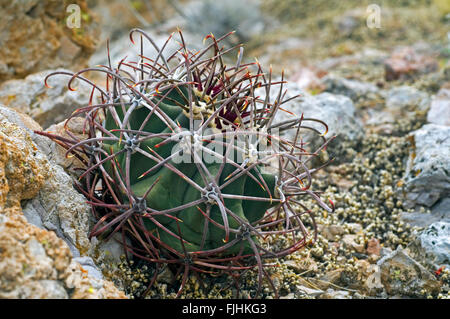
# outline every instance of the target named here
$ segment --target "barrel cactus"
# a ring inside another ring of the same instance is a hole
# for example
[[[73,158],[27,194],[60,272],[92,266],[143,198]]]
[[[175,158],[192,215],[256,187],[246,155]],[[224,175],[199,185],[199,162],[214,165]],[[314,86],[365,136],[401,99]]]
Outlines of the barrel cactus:
[[[316,232],[313,213],[300,201],[303,196],[311,196],[321,208],[331,212],[333,205],[327,204],[311,188],[313,174],[326,164],[313,168],[313,160],[330,140],[325,140],[326,124],[316,119],[292,116],[291,120],[275,123],[276,112],[289,112],[282,107],[293,99],[285,99],[284,80],[274,81],[271,70],[265,74],[259,62],[243,63],[243,49],[241,45],[225,49],[220,44],[230,33],[217,39],[211,34],[204,39],[205,47],[199,51],[188,50],[179,31],[179,49],[169,54],[166,49],[173,35],[160,47],[141,29],[133,29],[130,33],[131,42],[139,33],[141,53],[137,61],[121,60],[116,67],[106,65],[85,69],[75,73],[60,71],[48,76],[70,75],[68,86],[71,90],[74,79],[92,84],[91,100],[86,107],[76,110],[67,122],[76,117],[84,117],[84,136],[77,136],[68,130],[65,137],[40,131],[67,149],[67,156],[76,156],[82,164],[76,184],[88,199],[97,222],[90,235],[107,239],[119,232],[128,253],[157,265],[166,264],[176,267],[181,277],[180,294],[191,271],[207,273],[213,272],[234,274],[253,268],[258,269],[259,287],[267,273],[265,260],[283,257],[314,241]],[[301,137],[302,130],[313,130],[323,142],[322,146],[314,151],[307,151]],[[267,241],[270,236],[289,235],[286,247],[273,248]],[[90,71],[100,72],[105,75],[104,86],[98,86],[83,74]],[[144,56],[145,39],[156,51],[155,57]],[[237,60],[228,66],[224,56],[237,51]],[[312,120],[324,125],[322,132],[306,124]],[[295,134],[282,134],[291,129]],[[277,86],[276,95],[270,93]]]

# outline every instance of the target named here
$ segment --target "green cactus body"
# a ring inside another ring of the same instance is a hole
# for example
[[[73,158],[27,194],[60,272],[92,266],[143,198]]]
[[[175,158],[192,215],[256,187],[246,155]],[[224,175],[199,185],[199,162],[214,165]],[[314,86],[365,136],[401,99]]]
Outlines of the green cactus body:
[[[173,208],[190,203],[201,198],[202,194],[177,174],[165,166],[161,166],[142,178],[143,174],[157,164],[138,152],[131,154],[130,178],[131,188],[137,197],[142,197],[150,186],[157,180],[159,180],[145,198],[148,207],[160,211]],[[213,249],[224,245],[226,236],[225,230],[208,221],[199,210],[206,212],[206,205],[202,203],[171,214],[179,220],[178,225],[176,219],[163,215],[154,216],[156,221],[177,235],[180,229],[185,248],[189,252]],[[224,199],[224,205],[245,222],[252,223],[262,218],[267,209],[275,203],[236,199]],[[182,86],[178,92],[174,90],[162,101],[156,98],[152,100],[173,120],[182,127],[187,129],[189,125],[189,119],[177,104],[186,103],[185,99],[186,89]],[[242,195],[254,197],[270,197],[265,188],[244,174],[223,188],[222,191],[228,194]],[[176,142],[170,142],[158,147],[159,143],[164,142],[163,138],[156,137],[145,140],[140,147],[151,149],[163,158],[169,157]],[[200,186],[205,187],[204,183],[195,163],[176,163],[169,161],[168,163]],[[145,225],[148,230],[158,229],[158,236],[163,242],[181,252],[183,248],[179,239],[159,228],[150,220],[145,218]],[[156,114],[152,114],[142,131],[152,133],[167,133],[171,130]],[[131,130],[140,130],[143,121],[150,112],[150,108],[140,105],[131,114],[129,122]],[[225,164],[217,185],[225,184],[227,176],[234,172],[236,168],[230,164]],[[219,224],[224,225],[218,205],[213,205],[210,214],[210,218]],[[126,145],[122,139],[121,143],[105,144],[104,149],[110,154],[121,150]],[[275,185],[275,176],[268,174],[261,174],[273,197]],[[105,128],[109,130],[119,129],[110,110],[107,115],[105,122]],[[219,173],[220,163],[204,163],[212,177]],[[235,254],[241,250],[241,245],[235,245],[225,251],[224,254]],[[123,153],[115,158],[120,167],[125,167],[126,155]],[[230,229],[239,229],[240,225],[233,217],[228,219]],[[201,247],[204,225],[205,221],[209,223],[205,244]],[[243,254],[252,253],[249,243],[243,241]],[[105,166],[111,177],[117,173],[113,171],[112,162],[108,162]],[[123,120],[124,114],[121,106],[116,106],[117,115]],[[250,172],[254,175],[259,168],[255,167]],[[127,195],[122,193],[124,202],[128,201]],[[233,240],[236,234],[230,234],[229,240]],[[120,176],[124,181],[126,176]],[[253,234],[252,239],[257,240]],[[167,92],[161,92],[162,96]],[[114,133],[119,136],[118,132]]]

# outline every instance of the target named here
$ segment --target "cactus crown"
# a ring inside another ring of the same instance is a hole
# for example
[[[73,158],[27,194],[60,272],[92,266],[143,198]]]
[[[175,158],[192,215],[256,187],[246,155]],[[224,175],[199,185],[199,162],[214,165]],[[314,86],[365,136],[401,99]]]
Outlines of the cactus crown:
[[[91,236],[104,236],[108,239],[117,232],[130,239],[123,242],[127,251],[134,256],[159,265],[166,263],[178,268],[178,272],[183,274],[178,296],[184,286],[190,271],[237,273],[256,267],[259,271],[259,288],[266,273],[264,260],[283,257],[296,251],[315,239],[316,233],[313,213],[300,201],[302,196],[310,196],[324,209],[331,212],[331,208],[320,199],[320,195],[310,189],[312,176],[320,167],[312,168],[312,160],[329,143],[321,133],[304,123],[311,121],[324,123],[315,119],[293,116],[291,120],[274,123],[275,114],[285,111],[283,105],[293,99],[285,99],[284,80],[274,81],[271,70],[266,74],[258,62],[243,63],[243,48],[239,46],[224,49],[220,42],[232,33],[217,39],[211,34],[205,38],[206,46],[197,52],[188,49],[180,32],[180,48],[170,55],[166,51],[172,36],[160,48],[143,30],[133,29],[130,33],[131,42],[136,33],[140,34],[141,53],[138,61],[121,60],[115,68],[110,65],[84,69],[76,73],[58,72],[51,75],[62,74],[70,76],[69,90],[74,78],[92,84],[91,100],[88,106],[75,111],[67,121],[84,116],[85,136],[81,138],[67,131],[69,138],[42,132],[67,149],[67,153],[77,157],[83,164],[77,185],[87,198],[98,221],[92,230]],[[305,129],[314,130],[324,142],[319,149],[307,152],[299,134]],[[289,235],[288,246],[275,249],[268,244],[267,239],[281,234]],[[105,86],[101,88],[82,74],[89,71],[103,72],[106,76]],[[148,40],[157,53],[153,58],[144,57],[143,46],[144,38]],[[230,66],[226,65],[224,56],[231,51],[238,51],[237,61]],[[276,85],[275,100],[270,93]],[[279,134],[290,129],[294,134]],[[95,95],[99,104],[93,103]]]

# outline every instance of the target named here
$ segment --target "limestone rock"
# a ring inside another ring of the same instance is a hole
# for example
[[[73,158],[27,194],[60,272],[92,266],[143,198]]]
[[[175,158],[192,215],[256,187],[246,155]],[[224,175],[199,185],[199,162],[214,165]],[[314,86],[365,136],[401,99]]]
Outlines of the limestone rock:
[[[433,294],[439,293],[441,284],[433,275],[420,264],[409,256],[399,247],[397,250],[379,260],[377,264],[380,268],[381,281],[389,295],[398,295],[416,297],[423,290],[428,293]]]
[[[305,147],[311,151],[315,151],[324,142],[319,135],[325,134],[326,139],[336,135],[337,137],[329,144],[328,149],[333,153],[339,153],[349,151],[352,147],[356,146],[364,135],[363,127],[356,117],[356,109],[351,99],[342,95],[337,95],[326,92],[316,95],[304,94],[301,99],[292,100],[281,107],[289,112],[279,111],[275,118],[274,123],[281,123],[294,120],[303,114],[305,118],[314,118],[325,122],[329,128],[327,133],[325,127],[320,123],[304,120],[303,125],[317,130],[320,134],[315,133],[308,129],[301,129],[299,135],[303,142],[310,143]],[[287,85],[288,90],[285,99],[303,92],[294,85]],[[296,133],[296,129],[290,129],[289,131],[280,133],[295,137]],[[278,93],[271,92],[273,102]],[[335,157],[344,161],[344,155]],[[263,96],[264,92],[257,92]]]
[[[370,96],[377,96],[379,89],[374,84],[368,83],[363,82],[355,80],[347,79],[331,75],[328,75],[322,79],[322,80],[325,87],[325,91],[336,94],[344,95],[350,98],[355,102],[362,98],[367,98]]]
[[[283,261],[285,262],[283,264],[292,269],[296,272],[299,273],[308,272],[309,274],[317,272],[318,268],[318,266],[314,259],[310,257],[305,257],[307,258],[302,258]]]
[[[75,175],[77,178],[80,174],[80,172],[75,170],[76,168],[80,168],[84,167],[83,163],[75,156],[66,156],[66,149],[56,143],[52,142],[47,138],[44,142],[40,144],[40,147],[51,161],[55,163],[64,168],[67,173]],[[83,133],[84,124],[85,122],[83,118],[79,117],[73,117],[69,122],[63,121],[57,124],[52,125],[45,131],[57,135],[61,136],[65,138],[71,138],[67,132],[64,127],[65,127],[69,130],[71,134],[76,136],[81,140],[87,138]]]
[[[442,88],[432,100],[431,103],[430,109],[427,114],[427,121],[434,124],[450,126],[450,88]]]
[[[88,251],[90,244],[88,237],[89,227],[89,208],[84,197],[73,188],[71,179],[60,166],[52,163],[33,141],[28,131],[9,121],[12,117],[3,106],[0,110],[0,131],[3,135],[3,139],[6,144],[4,149],[9,159],[6,169],[6,176],[8,180],[9,190],[7,194],[7,206],[22,205],[25,216],[30,217],[30,222],[34,222],[36,226],[56,231],[61,238],[66,241],[75,256]],[[22,117],[16,116],[17,121]],[[30,127],[36,128],[37,124]]]
[[[336,290],[329,288],[331,289],[327,289],[327,290],[324,294],[320,295],[320,299],[351,299],[351,296],[349,292],[348,291],[340,290]]]
[[[111,282],[88,275],[88,271],[84,270],[80,265],[73,260],[68,246],[54,232],[41,229],[28,223],[17,205],[0,211],[0,250],[2,254],[0,261],[0,298],[47,298],[55,299],[78,298],[126,298],[122,291],[117,290]]]
[[[72,252],[76,255],[87,251],[91,246],[87,236],[89,229],[89,220],[88,207],[83,197],[73,189],[71,179],[61,167],[50,161],[34,142],[29,131],[40,127],[26,116],[0,106],[0,250],[2,257],[0,261],[0,298],[121,298],[126,297],[110,281],[104,280],[95,265],[84,257],[78,260],[89,269],[83,269],[72,257]]]
[[[395,87],[391,89],[384,93],[385,98],[386,102],[386,107],[396,115],[403,114],[407,111],[420,111],[424,112],[427,111],[430,105],[430,98],[427,93],[419,90],[413,87],[408,86],[404,85],[404,86]]]
[[[419,235],[420,244],[427,254],[432,256],[432,260],[439,266],[446,264],[448,268],[450,264],[450,222],[442,221],[432,224]]]
[[[74,85],[75,91],[70,91],[67,86],[70,76],[64,75],[56,75],[49,78],[47,82],[50,88],[45,87],[45,77],[49,74],[55,71],[70,71],[61,69],[55,70],[48,70],[29,75],[24,79],[9,80],[0,85],[0,102],[6,106],[17,110],[30,116],[43,127],[46,128],[65,119],[72,114],[74,110],[87,105],[90,97],[91,87],[83,82],[75,80]]]
[[[441,199],[448,197],[450,190],[450,127],[431,124],[427,124],[420,129],[411,133],[414,140],[414,144],[413,149],[410,155],[404,179],[405,185],[403,191],[405,195],[405,207],[411,207],[418,205],[422,205],[427,207],[431,207]]]

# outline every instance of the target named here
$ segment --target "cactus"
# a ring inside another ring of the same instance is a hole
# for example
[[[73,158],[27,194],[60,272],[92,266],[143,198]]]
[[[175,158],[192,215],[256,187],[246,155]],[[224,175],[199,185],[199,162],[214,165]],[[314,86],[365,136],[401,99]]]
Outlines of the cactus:
[[[51,74],[71,76],[67,86],[73,90],[72,83],[75,79],[92,84],[91,100],[86,107],[76,110],[68,120],[82,116],[85,120],[85,134],[81,139],[67,130],[68,138],[45,132],[37,132],[49,137],[67,149],[67,156],[75,156],[84,164],[76,184],[88,199],[97,222],[90,235],[108,239],[118,231],[132,243],[123,240],[126,249],[134,256],[159,265],[166,263],[178,268],[178,273],[183,273],[178,297],[184,287],[190,271],[207,273],[211,272],[234,273],[257,267],[260,288],[266,272],[264,260],[283,257],[294,252],[315,240],[316,232],[313,213],[300,201],[303,196],[310,196],[324,209],[331,212],[333,205],[327,205],[311,187],[313,174],[323,166],[312,168],[312,161],[329,142],[324,136],[328,128],[325,123],[311,118],[298,117],[279,123],[273,122],[277,112],[288,112],[282,106],[293,99],[284,99],[284,75],[279,82],[273,79],[272,70],[265,74],[259,62],[243,63],[243,49],[241,45],[225,49],[219,45],[230,33],[217,39],[211,34],[203,40],[207,43],[202,50],[194,52],[188,49],[179,30],[180,50],[168,55],[164,49],[173,38],[173,33],[161,48],[141,29],[133,29],[130,33],[131,42],[136,33],[140,34],[141,55],[138,61],[120,61],[115,69],[111,64],[82,70],[76,73],[62,71]],[[306,150],[301,140],[301,131],[310,129],[323,140],[322,146],[312,152]],[[266,242],[267,238],[287,233],[291,239],[286,247],[275,250]],[[100,87],[84,76],[89,70],[106,74],[105,87]],[[143,40],[147,38],[157,53],[155,57],[144,57]],[[225,56],[234,51],[238,52],[237,60],[229,67],[225,62]],[[308,126],[307,121],[317,121],[324,125],[324,134]],[[287,130],[294,130],[296,139],[290,140],[282,133]],[[271,102],[270,89],[279,86],[276,99]],[[309,216],[308,227],[302,221]]]

